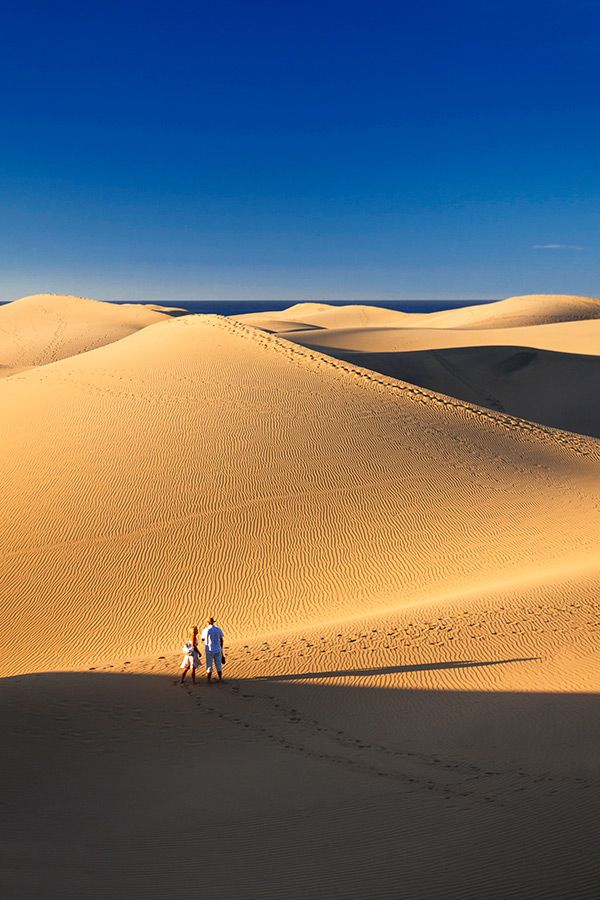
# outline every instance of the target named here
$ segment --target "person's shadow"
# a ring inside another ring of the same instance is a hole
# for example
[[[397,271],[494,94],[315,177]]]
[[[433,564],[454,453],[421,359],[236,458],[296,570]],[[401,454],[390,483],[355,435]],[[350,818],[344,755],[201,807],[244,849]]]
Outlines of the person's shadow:
[[[383,675],[449,669],[455,669],[501,665],[506,665],[520,662],[539,661],[541,657],[528,657],[499,660],[478,661],[472,660],[466,660],[435,662],[401,666],[403,665],[362,669],[335,670],[267,676],[258,676],[250,680],[259,681],[285,681],[315,679],[338,677],[362,677],[374,675]]]

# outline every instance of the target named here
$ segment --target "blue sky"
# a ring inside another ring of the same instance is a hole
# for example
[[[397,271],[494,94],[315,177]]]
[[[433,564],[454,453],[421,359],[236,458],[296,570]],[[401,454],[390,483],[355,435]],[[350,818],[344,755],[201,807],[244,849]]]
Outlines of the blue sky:
[[[106,299],[248,298],[289,299],[497,297],[530,292],[600,294],[600,68],[600,5],[596,2],[411,2],[226,2],[22,2],[0,12],[2,108],[0,123],[0,299],[43,291],[79,293]]]

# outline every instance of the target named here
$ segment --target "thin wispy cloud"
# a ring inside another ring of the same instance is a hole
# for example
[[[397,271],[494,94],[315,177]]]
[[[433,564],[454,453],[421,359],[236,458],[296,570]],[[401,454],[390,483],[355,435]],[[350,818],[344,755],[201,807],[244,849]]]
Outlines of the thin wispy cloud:
[[[532,245],[532,249],[551,250],[571,250],[580,251],[584,249],[584,247],[580,245],[576,245],[556,243],[551,243],[547,244],[540,244]]]

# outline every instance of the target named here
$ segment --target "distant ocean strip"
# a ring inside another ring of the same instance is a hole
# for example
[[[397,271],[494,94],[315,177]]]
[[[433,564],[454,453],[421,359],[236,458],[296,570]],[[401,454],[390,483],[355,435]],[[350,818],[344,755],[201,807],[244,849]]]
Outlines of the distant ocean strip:
[[[215,314],[225,316],[236,316],[246,313],[267,313],[287,309],[298,301],[210,301],[185,301],[164,301],[141,301],[169,307],[173,307],[185,309],[191,313],[202,314]],[[489,300],[396,300],[368,301],[352,300],[320,301],[335,306],[357,305],[381,307],[387,309],[404,312],[434,312],[493,302]]]
[[[225,316],[236,316],[246,313],[264,313],[287,309],[299,301],[261,301],[187,300],[139,300],[133,301],[115,300],[109,302],[145,304],[183,309],[192,314],[213,314]],[[375,300],[371,301],[351,300],[320,301],[335,306],[358,305],[379,307],[392,310],[411,313],[418,312],[424,313],[441,311],[494,302],[489,299],[469,300],[465,299],[445,300],[428,299],[430,300]],[[0,301],[0,305],[4,305],[10,301]]]
[[[108,302],[123,304],[130,303],[144,305],[152,305],[183,309],[192,314],[213,314],[225,316],[236,316],[247,313],[265,313],[287,309],[299,301],[273,301],[185,300],[113,300]],[[335,306],[359,305],[379,307],[391,310],[412,313],[416,312],[421,313],[435,312],[495,302],[489,299],[465,299],[445,300],[429,299],[427,300],[345,300],[319,301]],[[0,306],[7,304],[12,301],[0,301]]]

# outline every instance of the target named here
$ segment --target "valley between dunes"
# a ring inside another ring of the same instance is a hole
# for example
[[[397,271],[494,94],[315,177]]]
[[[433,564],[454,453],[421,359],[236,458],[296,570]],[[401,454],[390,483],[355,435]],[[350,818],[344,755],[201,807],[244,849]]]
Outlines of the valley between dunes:
[[[600,576],[600,451],[596,389],[600,303],[590,298],[529,296],[430,316],[304,303],[264,318],[179,315],[158,306],[120,307],[85,299],[43,295],[0,308],[0,408],[2,435],[0,459],[0,689],[3,789],[8,812],[0,878],[3,897],[165,897],[200,882],[207,864],[218,872],[219,894],[228,897],[581,898],[596,894],[599,739],[597,641]],[[203,623],[214,614],[226,633],[225,683],[178,685],[179,648],[189,626]],[[439,351],[477,354],[439,363]],[[531,372],[522,348],[543,356]]]

